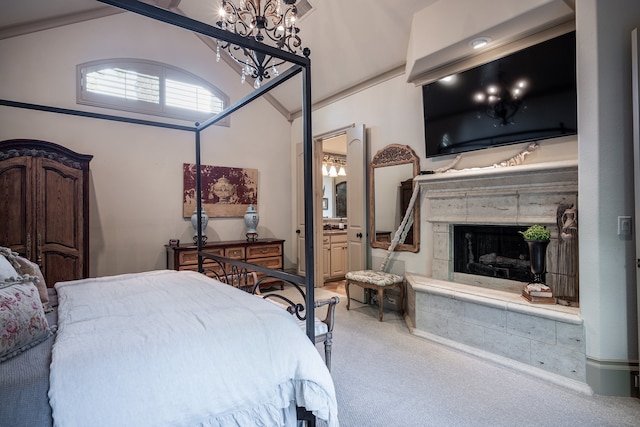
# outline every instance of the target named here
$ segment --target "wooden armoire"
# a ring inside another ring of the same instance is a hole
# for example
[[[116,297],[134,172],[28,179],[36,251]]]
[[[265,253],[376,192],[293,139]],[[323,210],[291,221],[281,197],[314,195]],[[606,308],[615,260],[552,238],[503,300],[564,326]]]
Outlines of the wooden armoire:
[[[89,163],[93,156],[80,154],[54,143],[37,140],[15,139],[0,142],[0,246],[8,247],[39,265],[48,287],[52,287],[56,282],[89,277]]]

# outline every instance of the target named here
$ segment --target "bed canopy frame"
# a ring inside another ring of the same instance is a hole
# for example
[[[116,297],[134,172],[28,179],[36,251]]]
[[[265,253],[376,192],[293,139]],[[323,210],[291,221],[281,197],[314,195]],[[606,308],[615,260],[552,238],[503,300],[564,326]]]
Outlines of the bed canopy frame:
[[[193,132],[195,136],[196,184],[198,221],[197,231],[198,261],[198,271],[203,272],[203,258],[214,257],[202,250],[201,227],[202,198],[201,179],[201,133],[205,130],[298,74],[302,73],[303,164],[304,195],[312,194],[313,144],[311,121],[311,84],[309,50],[304,48],[303,56],[293,54],[239,35],[172,12],[137,0],[96,0],[103,3],[206,36],[220,40],[286,61],[292,66],[243,98],[202,123],[196,122],[193,127],[76,110],[5,100],[0,100],[0,105],[93,118]],[[315,342],[314,319],[314,268],[308,269],[304,277],[280,271],[275,271],[260,266],[229,260],[240,266],[264,273],[287,282],[304,286],[305,290],[306,320],[306,333],[311,341]],[[305,239],[305,265],[314,265],[313,198],[304,197]],[[216,259],[227,260],[220,257]]]

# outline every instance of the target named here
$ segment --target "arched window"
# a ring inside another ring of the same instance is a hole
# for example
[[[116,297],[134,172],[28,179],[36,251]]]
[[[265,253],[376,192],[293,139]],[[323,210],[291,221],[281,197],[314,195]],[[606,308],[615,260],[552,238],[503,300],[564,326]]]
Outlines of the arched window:
[[[77,103],[81,104],[192,121],[203,121],[224,110],[229,104],[229,97],[210,83],[182,69],[166,64],[153,61],[134,59],[106,59],[77,65]],[[228,126],[229,122],[227,118],[217,123]]]

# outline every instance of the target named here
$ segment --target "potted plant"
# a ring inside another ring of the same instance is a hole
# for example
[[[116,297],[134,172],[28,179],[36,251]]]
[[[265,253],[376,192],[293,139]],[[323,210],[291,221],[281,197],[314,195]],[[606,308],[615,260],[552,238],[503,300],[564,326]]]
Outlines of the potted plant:
[[[533,283],[544,283],[542,277],[545,271],[546,248],[550,240],[550,232],[546,227],[539,225],[532,225],[524,231],[520,231],[529,247],[530,261],[530,268],[533,275]]]

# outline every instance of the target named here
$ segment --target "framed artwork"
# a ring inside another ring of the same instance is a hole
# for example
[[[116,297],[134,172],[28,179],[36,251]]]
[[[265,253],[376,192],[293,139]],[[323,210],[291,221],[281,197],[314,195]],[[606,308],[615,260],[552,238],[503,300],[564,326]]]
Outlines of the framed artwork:
[[[258,169],[237,168],[205,165],[201,165],[201,183],[203,207],[209,217],[242,217],[250,203],[257,209],[258,191]],[[197,206],[195,187],[196,173],[196,165],[185,163],[183,167],[183,214],[184,218],[190,218]]]
[[[322,208],[323,210],[327,210],[328,208],[328,198],[323,198],[322,201]]]

